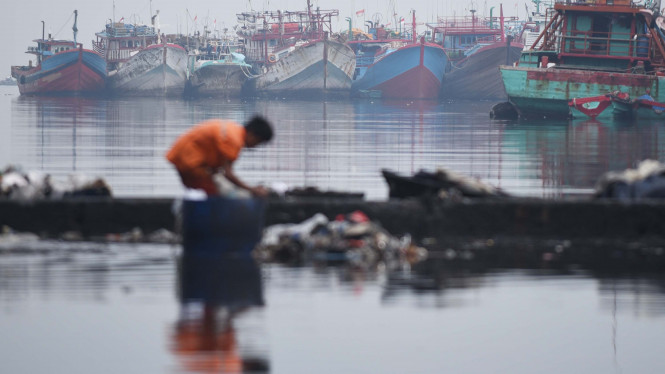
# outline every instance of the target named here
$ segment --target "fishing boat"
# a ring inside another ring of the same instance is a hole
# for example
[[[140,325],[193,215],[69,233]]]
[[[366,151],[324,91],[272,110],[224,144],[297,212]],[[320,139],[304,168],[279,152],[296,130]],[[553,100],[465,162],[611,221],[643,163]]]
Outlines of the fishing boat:
[[[336,95],[349,95],[352,77],[355,66],[355,56],[350,47],[336,37],[332,37],[331,18],[339,14],[339,10],[313,10],[308,0],[306,11],[276,11],[248,12],[239,14],[237,32],[245,47],[247,63],[251,64],[256,75],[249,80],[250,93],[261,95],[299,95],[303,96]]]
[[[6,78],[0,81],[0,85],[14,86],[17,85],[17,81],[15,78],[10,75]]]
[[[227,37],[219,39],[208,39],[199,45],[204,46],[193,50],[189,55],[188,69],[190,73],[187,88],[187,94],[193,96],[212,96],[235,97],[241,96],[245,89],[248,78],[253,75],[252,66],[245,61],[244,47],[237,39]]]
[[[529,49],[522,52],[520,59],[514,66],[502,66],[500,70],[508,98],[522,117],[568,117],[570,112],[569,102],[574,99],[603,96],[609,93],[619,92],[638,98],[650,91],[656,103],[665,101],[665,91],[659,89],[665,82],[665,36],[659,24],[665,24],[658,12],[660,4],[649,2],[648,6],[636,4],[629,0],[597,0],[583,2],[556,2],[544,30]],[[613,111],[601,111],[600,116],[610,115]]]
[[[353,40],[348,41],[356,56],[356,67],[351,88],[353,96],[366,96],[399,99],[437,99],[439,95],[441,84],[448,65],[448,57],[441,46],[433,43],[426,42],[424,37],[418,38],[416,32],[415,12],[412,12],[412,29],[410,33],[401,33],[397,35],[379,25],[371,24],[367,34],[373,35],[371,39]]]
[[[78,29],[77,24],[78,13],[75,9],[73,30],[74,40],[55,40],[49,35],[47,39],[44,34],[45,23],[42,23],[42,38],[34,40],[36,47],[29,47],[26,53],[34,55],[38,58],[35,66],[31,59],[28,66],[11,66],[11,75],[16,81],[21,95],[56,94],[78,95],[83,94],[93,94],[102,92],[105,86],[106,70],[106,63],[102,56],[92,50],[84,49],[81,43],[76,42]]]
[[[176,96],[184,93],[187,76],[187,52],[182,46],[168,42],[155,26],[157,16],[153,16],[153,25],[138,25],[121,22],[109,22],[103,31],[96,33],[97,40],[93,44],[93,49],[105,57],[108,67],[108,88],[112,93],[123,95]]]
[[[568,104],[570,108],[572,117],[580,117],[581,114],[594,120],[611,106],[613,116],[634,119],[640,117],[665,117],[665,103],[653,101],[654,99],[650,94],[648,88],[645,94],[637,98],[631,98],[628,93],[616,92],[599,96],[583,98],[573,98]]]
[[[431,41],[443,46],[451,62],[451,70],[445,74],[442,84],[441,97],[449,99],[506,99],[506,94],[498,67],[502,65],[511,65],[518,60],[523,47],[516,35],[507,35],[505,21],[517,21],[517,17],[510,17],[504,18],[502,5],[499,19],[492,16],[492,9],[488,18],[476,16],[476,10],[471,10],[471,16],[438,18],[437,23],[427,25],[431,32]]]

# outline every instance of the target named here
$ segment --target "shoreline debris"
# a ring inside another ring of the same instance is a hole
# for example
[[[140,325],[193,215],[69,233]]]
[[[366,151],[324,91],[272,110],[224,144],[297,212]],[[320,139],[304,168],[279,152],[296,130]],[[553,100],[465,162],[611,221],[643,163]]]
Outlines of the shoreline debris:
[[[65,180],[56,180],[49,174],[38,171],[23,171],[20,167],[12,166],[8,166],[4,171],[0,172],[0,197],[6,197],[12,200],[23,200],[25,201],[43,199],[57,199],[86,196],[109,197],[113,195],[110,187],[103,178],[86,176],[87,175],[72,174]]]
[[[601,176],[596,185],[593,197],[599,199],[603,198],[625,200],[653,198],[665,198],[665,165],[655,160],[648,159],[640,162],[635,169],[627,169],[621,172],[615,171],[611,171],[606,173]]]
[[[355,211],[345,215],[340,214],[333,220],[329,220],[325,215],[318,213],[306,220],[296,224],[277,224],[265,228],[263,238],[255,250],[258,257],[263,260],[274,260],[286,262],[299,262],[307,259],[323,261],[347,261],[356,265],[371,265],[380,261],[405,260],[411,263],[419,262],[427,257],[427,250],[414,244],[408,235],[400,238],[393,236],[379,224],[370,220],[362,211]]]

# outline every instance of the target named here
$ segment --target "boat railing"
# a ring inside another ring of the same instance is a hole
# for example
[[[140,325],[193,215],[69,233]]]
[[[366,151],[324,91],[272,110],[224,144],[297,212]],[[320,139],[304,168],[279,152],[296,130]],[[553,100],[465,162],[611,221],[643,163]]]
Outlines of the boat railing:
[[[148,36],[156,36],[157,34],[154,28],[150,26],[144,25],[132,25],[119,23],[114,25],[106,25],[106,34],[111,37],[125,37]]]
[[[497,34],[493,35],[484,37],[480,37],[476,38],[476,43],[479,44],[488,44],[500,41],[501,39],[501,35]]]
[[[555,4],[575,5],[592,6],[611,6],[615,5],[628,6],[634,5],[632,0],[613,0],[615,1],[607,0],[555,0]],[[638,3],[642,4],[647,3],[652,3],[652,1],[647,0],[645,1],[639,1]]]
[[[92,44],[93,48],[93,52],[94,51],[102,55],[105,55],[105,48],[103,44],[104,43],[94,42],[94,40]]]
[[[629,33],[578,31],[570,31],[561,36],[561,55],[574,55],[600,57],[619,59],[639,59],[648,60],[651,48],[651,38],[645,34],[632,35]]]
[[[214,53],[210,54],[204,53],[200,53],[202,54],[194,54],[195,57],[197,62],[199,61],[203,62],[208,61],[221,61],[221,60],[229,62],[233,61],[233,55],[230,53]]]
[[[128,60],[132,55],[138,51],[139,50],[126,50],[122,49],[124,50],[110,50],[106,51],[105,57],[108,62],[116,62]]]

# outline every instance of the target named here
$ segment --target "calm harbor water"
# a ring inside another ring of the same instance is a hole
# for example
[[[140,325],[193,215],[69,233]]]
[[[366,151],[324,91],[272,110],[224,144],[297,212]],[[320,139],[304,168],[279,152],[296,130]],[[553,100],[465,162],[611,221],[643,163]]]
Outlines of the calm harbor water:
[[[307,264],[299,267],[276,264],[198,262],[182,257],[180,245],[71,243],[23,240],[18,244],[0,239],[0,368],[2,373],[225,373],[248,372],[299,373],[665,373],[662,338],[665,334],[665,278],[652,274],[607,274],[575,267],[564,270],[454,266],[434,256],[423,264],[361,268],[341,265]],[[0,165],[17,164],[28,170],[41,170],[63,178],[73,173],[105,177],[116,196],[175,197],[183,192],[173,170],[163,159],[164,152],[178,135],[200,120],[219,116],[241,121],[258,112],[275,121],[276,139],[268,146],[245,153],[237,163],[238,173],[252,183],[285,183],[289,186],[364,192],[369,199],[385,199],[388,193],[379,171],[384,167],[406,174],[442,166],[476,177],[516,195],[554,198],[569,194],[590,193],[599,175],[609,170],[622,170],[647,157],[663,161],[665,121],[622,123],[587,121],[490,121],[491,102],[452,103],[344,101],[329,102],[276,100],[242,101],[147,99],[20,98],[15,87],[0,87]]]
[[[277,100],[243,101],[152,99],[127,99],[47,98],[19,97],[16,88],[3,86],[0,107],[5,118],[0,134],[0,163],[21,165],[26,170],[44,170],[61,179],[73,173],[101,176],[107,180],[116,196],[177,196],[182,190],[175,172],[162,156],[179,134],[198,122],[215,116],[243,121],[256,112],[274,121],[277,136],[267,147],[246,152],[237,163],[238,172],[251,183],[284,183],[292,187],[314,186],[324,190],[364,192],[368,199],[386,199],[387,187],[380,174],[382,167],[405,174],[444,167],[475,177],[516,195],[544,197],[557,197],[571,193],[589,193],[601,174],[609,170],[623,170],[646,158],[664,160],[665,120],[630,124],[589,121],[510,122],[490,120],[488,113],[494,102],[380,102],[351,100],[330,102]]]

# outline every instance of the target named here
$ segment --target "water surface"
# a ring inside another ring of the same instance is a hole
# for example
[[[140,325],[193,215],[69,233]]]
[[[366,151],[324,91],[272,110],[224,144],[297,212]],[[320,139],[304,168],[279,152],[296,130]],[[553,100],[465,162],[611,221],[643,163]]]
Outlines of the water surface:
[[[239,372],[306,373],[665,373],[662,338],[665,334],[665,282],[660,274],[611,274],[575,267],[557,269],[505,266],[498,268],[446,262],[434,255],[425,263],[358,267],[324,264],[285,265],[279,264],[192,262],[183,259],[179,245],[45,242],[25,238],[17,244],[0,235],[0,371],[10,373],[228,373]],[[0,165],[14,164],[63,178],[75,173],[105,177],[117,197],[176,197],[183,192],[176,174],[162,156],[178,135],[203,119],[219,117],[242,121],[258,112],[275,122],[276,138],[268,146],[244,153],[237,163],[238,173],[252,183],[285,183],[289,186],[364,192],[369,199],[385,199],[388,191],[379,171],[384,167],[406,174],[443,167],[473,176],[520,196],[552,197],[591,192],[598,177],[608,170],[623,170],[648,157],[663,161],[663,121],[624,123],[588,121],[493,121],[488,117],[492,102],[431,102],[235,100],[40,98],[20,97],[15,87],[0,87]],[[242,269],[237,277],[222,276]]]
[[[254,114],[261,114],[273,121],[276,134],[274,141],[265,147],[244,152],[236,165],[239,174],[251,183],[285,183],[291,187],[313,186],[325,190],[364,192],[369,199],[387,198],[387,187],[380,174],[380,169],[386,168],[408,175],[424,169],[448,168],[482,180],[516,195],[546,197],[591,192],[598,178],[607,170],[624,170],[647,158],[663,160],[663,121],[646,121],[632,124],[590,121],[493,121],[488,116],[493,102],[456,102],[343,100],[330,102],[281,100],[232,100],[204,99],[195,101],[155,98],[109,99],[20,97],[14,87],[1,87],[0,108],[10,114],[2,128],[0,164],[17,164],[28,170],[42,170],[58,177],[65,177],[73,173],[102,176],[111,186],[116,196],[177,196],[183,191],[173,169],[164,159],[164,154],[179,135],[200,121],[215,117],[244,121]]]
[[[480,373],[491,372],[502,373],[663,373],[662,338],[665,333],[665,279],[652,275],[610,275],[580,270],[499,269],[452,266],[436,259],[412,266],[362,268],[311,264],[297,267],[274,264],[236,264],[183,262],[179,248],[165,245],[72,245],[53,243],[48,251],[0,256],[0,355],[5,373],[116,373],[120,372],[235,373],[241,367],[275,373]],[[233,268],[237,278],[224,277]]]

